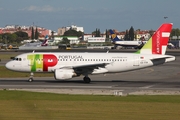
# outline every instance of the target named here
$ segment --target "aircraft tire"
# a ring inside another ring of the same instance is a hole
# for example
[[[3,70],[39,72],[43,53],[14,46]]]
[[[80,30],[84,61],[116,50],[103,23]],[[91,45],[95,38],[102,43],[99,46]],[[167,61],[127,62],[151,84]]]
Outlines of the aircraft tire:
[[[83,79],[85,83],[90,83],[91,81],[92,80],[88,77],[84,77]]]
[[[29,82],[33,82],[33,78],[29,78],[28,81]]]

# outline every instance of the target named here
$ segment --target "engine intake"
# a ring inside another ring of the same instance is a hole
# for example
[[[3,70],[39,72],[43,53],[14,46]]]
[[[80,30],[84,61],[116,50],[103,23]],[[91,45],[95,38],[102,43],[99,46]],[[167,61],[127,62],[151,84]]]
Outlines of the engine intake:
[[[56,80],[59,80],[70,79],[75,76],[77,76],[73,69],[56,69],[54,73],[54,76]]]

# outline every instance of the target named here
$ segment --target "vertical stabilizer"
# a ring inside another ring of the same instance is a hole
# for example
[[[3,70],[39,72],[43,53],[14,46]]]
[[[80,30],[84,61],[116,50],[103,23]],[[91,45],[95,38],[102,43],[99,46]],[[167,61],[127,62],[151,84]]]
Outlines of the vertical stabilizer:
[[[122,41],[117,37],[117,33],[116,35],[114,31],[110,29],[109,31],[111,35],[112,40],[113,42],[118,41]]]
[[[164,55],[166,51],[167,46],[169,39],[170,34],[172,29],[172,25],[174,24],[171,23],[165,23],[160,26],[160,27],[153,35],[143,47],[138,51],[135,53],[146,54],[160,54]]]
[[[47,34],[45,37],[45,39],[42,43],[41,46],[47,46],[48,44],[48,40],[49,38]]]

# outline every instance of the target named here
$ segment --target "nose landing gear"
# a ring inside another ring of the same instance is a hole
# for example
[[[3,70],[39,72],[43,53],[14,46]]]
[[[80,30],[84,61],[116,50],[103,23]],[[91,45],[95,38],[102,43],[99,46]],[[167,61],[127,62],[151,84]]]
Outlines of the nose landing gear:
[[[33,76],[34,78],[34,73],[30,73],[30,78],[29,76],[28,82],[33,82],[34,81]]]

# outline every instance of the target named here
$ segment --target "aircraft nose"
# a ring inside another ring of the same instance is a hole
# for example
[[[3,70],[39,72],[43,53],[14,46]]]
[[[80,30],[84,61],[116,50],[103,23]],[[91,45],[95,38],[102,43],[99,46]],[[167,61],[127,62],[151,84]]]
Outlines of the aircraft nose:
[[[13,67],[11,60],[10,62],[7,62],[5,66],[7,69],[12,70],[12,66]]]

